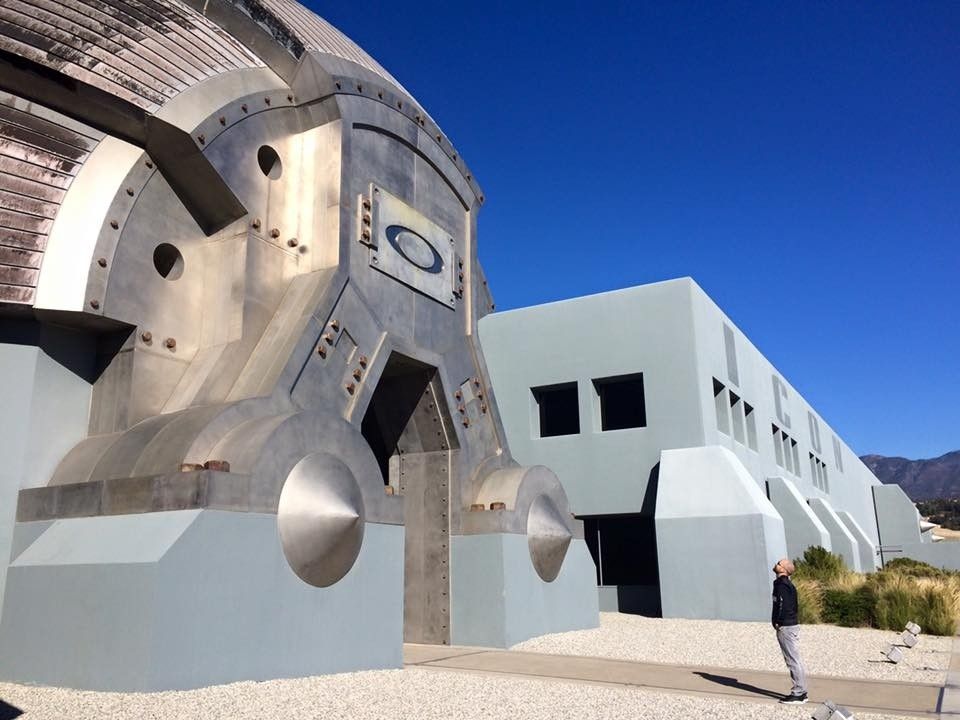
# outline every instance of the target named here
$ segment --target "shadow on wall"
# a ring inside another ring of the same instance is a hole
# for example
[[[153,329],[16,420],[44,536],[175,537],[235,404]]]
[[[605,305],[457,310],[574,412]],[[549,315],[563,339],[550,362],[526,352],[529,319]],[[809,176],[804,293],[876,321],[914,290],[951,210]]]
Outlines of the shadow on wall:
[[[87,330],[77,330],[31,319],[0,318],[0,344],[20,345],[38,347],[49,357],[85,381],[92,384],[97,380],[126,342],[134,327],[108,321],[90,321],[98,326],[92,326]]]

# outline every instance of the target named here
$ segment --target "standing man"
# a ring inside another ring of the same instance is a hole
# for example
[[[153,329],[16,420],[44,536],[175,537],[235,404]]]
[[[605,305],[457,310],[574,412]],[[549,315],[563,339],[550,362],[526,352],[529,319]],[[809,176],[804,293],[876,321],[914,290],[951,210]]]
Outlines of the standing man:
[[[778,642],[793,683],[792,691],[779,701],[784,704],[802,704],[807,702],[807,688],[805,671],[799,652],[798,602],[796,589],[789,577],[795,570],[794,562],[784,557],[772,568],[776,576],[773,585],[772,623],[777,635]]]

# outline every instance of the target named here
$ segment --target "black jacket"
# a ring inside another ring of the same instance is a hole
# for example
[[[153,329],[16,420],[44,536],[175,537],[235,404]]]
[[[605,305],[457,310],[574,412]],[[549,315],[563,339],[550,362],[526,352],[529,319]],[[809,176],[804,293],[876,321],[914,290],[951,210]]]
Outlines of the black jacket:
[[[773,600],[771,622],[776,627],[798,625],[798,605],[796,589],[787,575],[780,575],[775,580],[773,584],[772,602]]]

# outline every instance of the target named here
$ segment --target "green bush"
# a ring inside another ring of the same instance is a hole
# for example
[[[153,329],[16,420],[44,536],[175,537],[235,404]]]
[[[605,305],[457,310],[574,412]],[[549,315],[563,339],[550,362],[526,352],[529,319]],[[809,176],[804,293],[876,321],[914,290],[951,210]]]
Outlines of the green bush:
[[[847,573],[842,558],[819,546],[811,546],[804,551],[803,558],[794,560],[796,569],[793,578],[817,580],[822,583],[828,583],[837,579]]]
[[[940,569],[926,563],[910,558],[901,557],[891,560],[886,563],[882,572],[915,577],[922,577],[939,578],[957,574],[953,572]]]
[[[847,627],[868,627],[873,626],[876,613],[877,595],[874,587],[866,583],[854,589],[849,589],[837,587],[826,587],[823,592],[823,604],[822,617],[825,622]]]
[[[875,626],[882,629],[902,631],[908,621],[916,621],[921,613],[922,597],[917,587],[906,578],[892,577],[874,583],[877,589],[877,597],[875,619]]]

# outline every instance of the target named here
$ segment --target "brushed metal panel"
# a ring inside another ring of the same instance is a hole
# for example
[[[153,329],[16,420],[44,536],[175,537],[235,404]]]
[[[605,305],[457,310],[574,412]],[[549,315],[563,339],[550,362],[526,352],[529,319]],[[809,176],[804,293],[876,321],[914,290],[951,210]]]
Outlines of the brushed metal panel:
[[[400,492],[405,500],[404,624],[404,642],[432,644],[450,644],[449,559],[449,471],[451,460],[451,451],[400,455]]]

